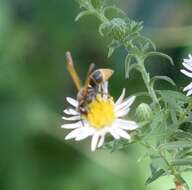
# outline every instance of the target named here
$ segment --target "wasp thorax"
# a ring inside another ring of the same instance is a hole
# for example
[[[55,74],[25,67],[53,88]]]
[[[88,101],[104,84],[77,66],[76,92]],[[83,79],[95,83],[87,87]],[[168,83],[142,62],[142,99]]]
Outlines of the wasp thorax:
[[[113,70],[109,69],[97,69],[99,70],[95,70],[93,73],[92,72],[90,76],[91,82],[92,83],[96,84],[100,84],[105,81],[106,81],[110,78],[113,73]]]
[[[90,77],[92,81],[96,84],[98,84],[102,82],[103,80],[103,76],[101,71],[99,70],[97,70],[93,72]]]

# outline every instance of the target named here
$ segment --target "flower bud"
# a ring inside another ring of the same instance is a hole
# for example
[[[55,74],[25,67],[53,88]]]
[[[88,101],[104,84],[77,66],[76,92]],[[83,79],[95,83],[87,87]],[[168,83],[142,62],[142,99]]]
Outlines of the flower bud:
[[[114,39],[118,40],[122,40],[125,36],[127,32],[127,25],[125,21],[123,19],[119,18],[114,18],[108,22],[105,26],[105,29],[107,29],[109,35],[113,36],[114,38]]]
[[[149,105],[145,103],[142,103],[137,107],[136,112],[135,114],[138,121],[147,121],[151,120],[153,114],[151,109]]]

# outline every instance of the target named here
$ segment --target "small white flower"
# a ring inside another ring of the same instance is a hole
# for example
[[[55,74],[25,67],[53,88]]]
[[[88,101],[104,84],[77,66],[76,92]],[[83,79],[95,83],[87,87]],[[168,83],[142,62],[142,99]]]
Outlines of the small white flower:
[[[76,142],[82,140],[92,135],[91,150],[93,151],[102,146],[105,139],[105,135],[109,133],[116,139],[120,139],[120,137],[130,140],[130,134],[125,131],[130,131],[135,129],[139,126],[133,121],[121,119],[121,117],[125,116],[129,111],[131,106],[135,99],[135,97],[133,96],[124,100],[125,93],[125,89],[123,89],[122,94],[114,104],[113,98],[106,97],[106,94],[102,96],[99,93],[94,100],[88,105],[88,110],[86,116],[77,111],[78,103],[76,100],[68,97],[67,100],[74,108],[64,109],[64,113],[71,117],[63,117],[64,120],[71,121],[76,121],[73,123],[65,124],[60,127],[67,129],[74,129],[64,138],[67,140],[75,138]],[[107,92],[107,84],[104,87],[105,92]]]
[[[191,54],[187,55],[189,56],[189,59],[184,59],[182,64],[184,64],[182,65],[186,68],[184,69],[179,70],[185,75],[191,78],[192,78],[192,56]],[[190,96],[192,93],[192,82],[184,88],[183,91],[188,91],[187,94],[187,96]]]

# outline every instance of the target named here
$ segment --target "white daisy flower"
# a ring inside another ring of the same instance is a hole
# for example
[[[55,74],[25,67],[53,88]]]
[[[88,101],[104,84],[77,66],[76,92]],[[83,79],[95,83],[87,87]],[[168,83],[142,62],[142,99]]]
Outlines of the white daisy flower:
[[[189,59],[184,59],[182,64],[184,64],[182,65],[186,68],[184,69],[179,70],[185,75],[191,78],[192,78],[192,56],[191,54],[187,55],[189,56]],[[184,88],[183,91],[188,91],[186,95],[189,96],[192,94],[192,82]]]
[[[86,114],[82,114],[77,111],[78,105],[78,101],[69,97],[66,98],[68,102],[72,105],[73,108],[65,109],[64,113],[71,117],[63,117],[64,120],[71,121],[75,123],[65,124],[60,127],[67,129],[73,129],[65,138],[67,140],[75,138],[76,142],[82,140],[90,136],[92,136],[91,146],[91,150],[94,151],[103,145],[105,139],[105,135],[109,133],[116,139],[124,138],[130,141],[130,136],[128,132],[137,128],[137,124],[133,121],[122,119],[121,118],[126,115],[129,111],[131,106],[135,99],[135,96],[129,97],[131,98],[124,99],[125,93],[125,89],[123,89],[122,94],[115,103],[113,100],[113,98],[105,95],[101,96],[101,94],[97,94],[95,100],[94,100],[86,106],[88,110]],[[107,85],[104,86],[105,92],[107,92]]]

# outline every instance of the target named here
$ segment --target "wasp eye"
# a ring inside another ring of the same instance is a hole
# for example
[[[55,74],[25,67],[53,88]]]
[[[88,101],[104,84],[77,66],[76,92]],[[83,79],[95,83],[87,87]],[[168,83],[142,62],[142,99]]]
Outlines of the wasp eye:
[[[91,76],[92,80],[96,83],[101,83],[103,81],[102,77],[103,79],[101,71],[97,70],[95,71],[91,74]]]

